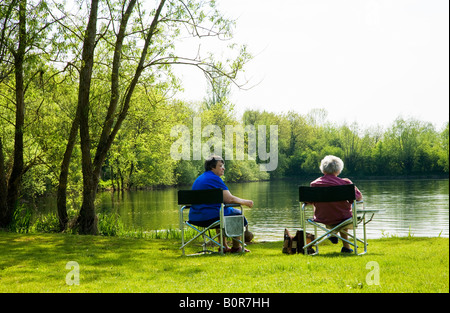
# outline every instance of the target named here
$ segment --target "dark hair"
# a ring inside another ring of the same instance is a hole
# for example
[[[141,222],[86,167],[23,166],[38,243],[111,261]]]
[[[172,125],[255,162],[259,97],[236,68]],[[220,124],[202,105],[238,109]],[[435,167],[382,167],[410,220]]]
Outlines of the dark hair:
[[[224,160],[220,156],[216,155],[211,155],[206,159],[204,164],[205,172],[211,170],[217,166],[217,164],[219,161],[223,163],[221,164],[224,164]]]

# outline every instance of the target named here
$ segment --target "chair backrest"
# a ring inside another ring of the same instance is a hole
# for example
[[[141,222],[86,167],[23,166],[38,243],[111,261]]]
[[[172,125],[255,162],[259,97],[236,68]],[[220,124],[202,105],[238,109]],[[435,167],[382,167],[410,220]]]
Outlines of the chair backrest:
[[[217,189],[195,190],[178,190],[178,205],[189,204],[212,204],[223,203],[223,190],[218,188]]]
[[[344,200],[353,201],[356,199],[355,192],[355,188],[354,184],[347,184],[349,185],[344,185],[324,187],[315,187],[299,186],[299,202],[325,202],[346,201]]]

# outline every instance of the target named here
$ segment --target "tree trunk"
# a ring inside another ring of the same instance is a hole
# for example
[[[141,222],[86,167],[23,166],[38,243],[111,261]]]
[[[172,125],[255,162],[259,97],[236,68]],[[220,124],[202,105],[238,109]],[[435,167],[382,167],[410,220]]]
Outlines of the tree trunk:
[[[19,42],[17,51],[13,53],[14,57],[15,75],[16,114],[15,119],[15,127],[14,158],[12,171],[7,184],[6,207],[3,208],[1,226],[8,226],[12,220],[12,218],[14,211],[17,207],[24,166],[23,150],[24,148],[23,138],[24,124],[25,104],[24,99],[24,80],[23,69],[26,44],[26,1],[24,0],[19,2]]]
[[[113,167],[110,163],[110,169],[111,185],[114,193],[116,190],[116,189],[114,181],[114,172]]]
[[[8,225],[9,223],[7,218],[8,214],[7,197],[7,186],[6,173],[4,161],[3,147],[2,143],[2,139],[0,137],[0,227],[4,227]]]
[[[118,165],[117,172],[118,175],[117,182],[119,192],[122,191],[123,191],[123,181],[124,181],[123,177],[122,172],[119,166]]]
[[[57,210],[59,219],[60,229],[62,232],[66,229],[68,221],[67,207],[67,184],[69,168],[71,158],[76,139],[79,126],[79,114],[78,109],[70,131],[69,138],[61,165],[58,188],[57,191]]]
[[[90,103],[89,101],[92,72],[94,57],[95,42],[97,19],[98,4],[99,0],[92,0],[90,15],[83,47],[82,57],[83,65],[80,72],[80,78],[78,99],[79,121],[80,139],[81,143],[82,161],[83,187],[83,199],[82,205],[76,225],[80,234],[97,234],[97,225],[95,221],[95,208],[94,204],[96,192],[96,186],[94,182],[90,149],[89,118]]]

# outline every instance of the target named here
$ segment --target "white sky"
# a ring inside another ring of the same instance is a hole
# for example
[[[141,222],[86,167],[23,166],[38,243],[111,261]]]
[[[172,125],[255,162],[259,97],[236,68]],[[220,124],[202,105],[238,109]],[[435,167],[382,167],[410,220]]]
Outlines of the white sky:
[[[339,123],[356,121],[366,127],[378,125],[389,126],[398,116],[415,118],[432,123],[440,129],[449,118],[449,0],[242,0],[218,0],[217,3],[226,16],[237,19],[234,41],[248,44],[249,50],[255,57],[246,67],[243,77],[250,79],[249,86],[257,85],[248,91],[233,88],[231,98],[238,117],[247,109],[256,109],[279,113],[294,110],[304,115],[314,108],[323,108],[328,110],[328,121]],[[186,67],[181,67],[176,70],[181,76],[186,91],[176,97],[191,101],[201,101],[206,95],[206,81],[202,72]],[[202,51],[218,48],[217,40],[212,47],[209,40],[201,39]],[[198,52],[194,46],[192,54]]]

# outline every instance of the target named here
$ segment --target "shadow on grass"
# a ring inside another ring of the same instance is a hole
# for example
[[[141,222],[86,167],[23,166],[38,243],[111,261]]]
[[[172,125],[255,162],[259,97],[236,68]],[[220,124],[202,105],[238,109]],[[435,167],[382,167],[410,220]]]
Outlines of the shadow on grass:
[[[150,257],[154,255],[160,254],[162,250],[172,250],[170,247],[164,246],[165,240],[155,241],[110,237],[58,234],[47,235],[45,234],[15,234],[0,232],[0,246],[2,247],[0,255],[0,268],[4,268],[18,266],[37,266],[41,264],[51,265],[56,263],[65,265],[68,261],[74,261],[87,266],[119,266],[132,267],[136,265],[136,260],[144,253]]]

